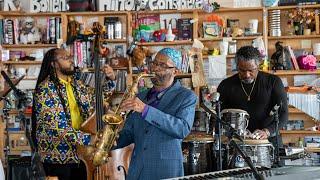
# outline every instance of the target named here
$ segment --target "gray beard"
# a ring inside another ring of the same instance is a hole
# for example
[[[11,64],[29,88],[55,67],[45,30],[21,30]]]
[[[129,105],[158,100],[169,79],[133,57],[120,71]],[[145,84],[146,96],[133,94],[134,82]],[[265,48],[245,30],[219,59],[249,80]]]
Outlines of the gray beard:
[[[245,84],[250,84],[254,82],[254,79],[245,79],[240,81]]]
[[[164,84],[164,83],[170,79],[171,75],[170,73],[167,73],[162,76],[156,75],[156,76],[155,78],[151,78],[152,83],[156,86],[160,86]]]

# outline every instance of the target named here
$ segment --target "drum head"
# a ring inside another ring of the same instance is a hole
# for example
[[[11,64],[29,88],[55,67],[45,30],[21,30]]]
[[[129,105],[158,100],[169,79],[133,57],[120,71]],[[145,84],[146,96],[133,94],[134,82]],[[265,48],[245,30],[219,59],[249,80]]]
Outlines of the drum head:
[[[200,142],[213,142],[214,140],[213,136],[205,133],[195,132],[193,132],[187,136],[183,141],[184,142],[195,142],[193,141]]]
[[[251,145],[255,145],[266,144],[270,144],[269,140],[267,139],[260,139],[262,140],[258,139],[260,140],[252,139],[244,139],[243,142],[244,144]],[[233,139],[237,142],[241,142],[237,139]]]
[[[240,113],[238,114],[243,113],[245,113],[243,114],[249,115],[247,112],[247,111],[239,109],[223,109],[221,112],[221,114],[224,114],[229,112],[232,113]]]

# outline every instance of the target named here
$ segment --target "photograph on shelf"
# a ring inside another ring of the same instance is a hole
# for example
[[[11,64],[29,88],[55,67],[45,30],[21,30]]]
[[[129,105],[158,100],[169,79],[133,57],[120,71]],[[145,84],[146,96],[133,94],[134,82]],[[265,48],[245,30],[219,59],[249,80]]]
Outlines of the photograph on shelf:
[[[217,22],[203,22],[203,26],[204,38],[214,38],[219,36],[221,32],[220,27]]]
[[[125,47],[124,46],[126,45],[121,44],[119,45],[115,45],[114,48],[114,57],[118,57],[116,58],[121,57],[125,57],[126,55]]]

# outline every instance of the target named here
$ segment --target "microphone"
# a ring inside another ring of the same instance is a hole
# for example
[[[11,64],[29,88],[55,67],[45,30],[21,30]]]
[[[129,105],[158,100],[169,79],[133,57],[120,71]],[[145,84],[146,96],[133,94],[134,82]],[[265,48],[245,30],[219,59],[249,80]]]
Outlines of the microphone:
[[[286,156],[280,156],[280,159],[285,160],[285,159],[289,159],[293,161],[294,160],[308,158],[312,157],[311,156],[310,154],[303,151],[303,152],[293,154]]]
[[[220,93],[219,92],[215,92],[211,94],[210,93],[210,98],[212,102],[218,102],[220,97]]]
[[[270,112],[269,115],[272,116],[277,112],[280,107],[280,105],[276,104]],[[281,104],[281,103],[280,102],[280,104]]]

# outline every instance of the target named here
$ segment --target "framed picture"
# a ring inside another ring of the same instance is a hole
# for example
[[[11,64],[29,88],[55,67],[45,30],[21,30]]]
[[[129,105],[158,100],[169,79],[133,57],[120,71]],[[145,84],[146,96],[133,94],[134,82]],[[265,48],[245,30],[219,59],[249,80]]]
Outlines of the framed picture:
[[[114,50],[114,57],[125,57],[125,53],[124,46],[122,45],[115,45]]]
[[[213,38],[219,36],[221,34],[221,30],[219,25],[215,22],[203,22],[203,28],[204,34],[204,38]]]

